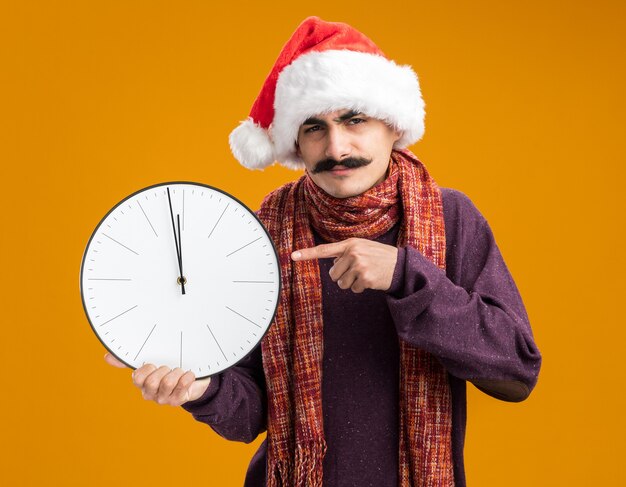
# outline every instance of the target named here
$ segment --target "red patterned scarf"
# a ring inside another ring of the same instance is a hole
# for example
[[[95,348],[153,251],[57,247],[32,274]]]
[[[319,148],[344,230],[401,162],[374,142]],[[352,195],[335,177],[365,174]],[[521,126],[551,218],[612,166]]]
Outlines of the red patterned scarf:
[[[384,181],[362,194],[344,199],[334,198],[317,187],[307,175],[274,191],[265,198],[258,213],[277,247],[281,269],[282,289],[274,322],[261,343],[268,395],[268,438],[267,487],[322,487],[322,459],[326,450],[322,415],[321,374],[323,351],[322,289],[318,260],[293,262],[290,257],[293,250],[315,246],[311,225],[328,241],[339,241],[351,237],[375,239],[401,220],[397,246],[412,245],[440,268],[445,268],[445,231],[440,190],[421,162],[407,150],[392,152],[388,176]],[[447,373],[433,356],[400,341],[400,408],[399,475],[400,487],[454,486],[451,444],[451,401]]]

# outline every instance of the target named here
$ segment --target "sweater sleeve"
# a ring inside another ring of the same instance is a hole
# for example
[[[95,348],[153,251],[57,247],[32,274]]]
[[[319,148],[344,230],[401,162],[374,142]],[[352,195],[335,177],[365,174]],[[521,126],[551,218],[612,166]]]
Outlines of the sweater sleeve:
[[[259,345],[245,358],[236,365],[219,374],[212,376],[209,386],[201,398],[183,404],[182,408],[191,413],[195,419],[208,425],[217,433],[225,439],[250,443],[261,433],[266,430],[266,416],[265,381],[262,367],[261,346]]]
[[[454,241],[448,246],[457,256],[459,283],[453,282],[446,273],[411,246],[400,248],[391,287],[387,291],[386,299],[399,336],[403,340],[434,355],[453,376],[469,381],[485,393],[502,400],[516,402],[526,399],[536,384],[541,362],[541,356],[535,344],[527,315],[518,290],[505,264],[486,220],[474,208],[474,213],[464,218],[462,231],[455,232]]]

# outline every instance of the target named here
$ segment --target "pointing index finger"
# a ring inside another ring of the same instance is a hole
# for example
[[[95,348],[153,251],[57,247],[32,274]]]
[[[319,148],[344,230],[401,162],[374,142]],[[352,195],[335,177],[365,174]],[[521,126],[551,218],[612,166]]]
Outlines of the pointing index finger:
[[[337,257],[343,254],[345,246],[345,242],[333,242],[335,243],[323,244],[309,248],[301,249],[293,252],[291,256],[294,261],[299,261],[323,258]]]

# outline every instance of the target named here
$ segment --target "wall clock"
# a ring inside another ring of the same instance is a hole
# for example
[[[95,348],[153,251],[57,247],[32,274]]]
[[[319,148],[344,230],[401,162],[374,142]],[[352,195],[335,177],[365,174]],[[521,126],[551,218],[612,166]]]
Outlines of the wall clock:
[[[167,182],[141,189],[122,200],[107,213],[91,235],[83,255],[80,273],[80,289],[84,308],[93,331],[106,348],[129,367],[136,368],[147,363],[191,370],[199,379],[216,374],[236,364],[258,344],[272,321],[277,307],[281,284],[277,252],[266,229],[251,210],[230,194],[211,186],[190,182]]]

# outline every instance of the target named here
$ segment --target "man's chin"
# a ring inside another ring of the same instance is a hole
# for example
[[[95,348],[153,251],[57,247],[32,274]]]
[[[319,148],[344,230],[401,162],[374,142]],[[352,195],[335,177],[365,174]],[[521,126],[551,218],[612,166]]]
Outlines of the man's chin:
[[[320,186],[326,193],[333,197],[343,199],[358,195],[362,193],[359,187],[355,187],[355,185],[347,182],[337,182],[333,184],[325,184],[322,186]]]

